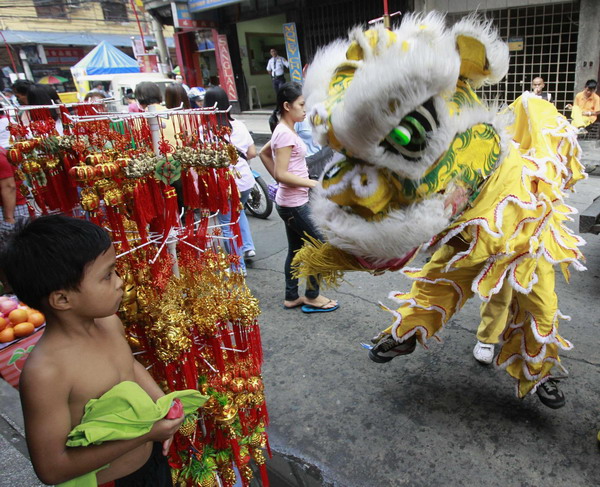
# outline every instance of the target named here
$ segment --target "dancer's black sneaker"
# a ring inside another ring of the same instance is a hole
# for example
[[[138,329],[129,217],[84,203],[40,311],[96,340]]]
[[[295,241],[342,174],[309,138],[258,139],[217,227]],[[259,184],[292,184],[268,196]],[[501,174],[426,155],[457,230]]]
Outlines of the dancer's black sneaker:
[[[553,409],[557,409],[563,407],[565,404],[565,397],[563,393],[559,390],[558,385],[558,381],[555,379],[549,379],[538,387],[536,390],[536,394],[537,394],[541,402],[546,406]]]
[[[397,342],[390,334],[382,334],[373,348],[369,352],[369,358],[373,361],[379,363],[385,363],[390,361],[397,356],[411,354],[415,349],[417,340],[415,335],[403,342]]]

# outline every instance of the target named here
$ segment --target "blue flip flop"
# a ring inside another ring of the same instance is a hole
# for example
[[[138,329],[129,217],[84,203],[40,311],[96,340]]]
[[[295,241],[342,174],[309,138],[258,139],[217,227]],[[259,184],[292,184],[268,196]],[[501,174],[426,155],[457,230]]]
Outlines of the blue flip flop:
[[[332,302],[332,300],[330,300],[322,306],[313,306],[315,305],[306,304],[302,306],[302,312],[307,313],[318,313],[329,312],[337,310],[339,308],[339,304],[329,308],[324,308],[323,306],[326,306]]]

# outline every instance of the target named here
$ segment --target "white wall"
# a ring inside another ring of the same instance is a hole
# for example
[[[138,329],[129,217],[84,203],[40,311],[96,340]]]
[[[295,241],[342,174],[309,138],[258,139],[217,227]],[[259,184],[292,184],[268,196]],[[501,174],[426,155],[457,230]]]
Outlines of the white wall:
[[[435,10],[445,12],[468,12],[476,10],[488,10],[522,6],[556,3],[564,2],[566,0],[415,0],[414,5],[415,11],[424,11]]]

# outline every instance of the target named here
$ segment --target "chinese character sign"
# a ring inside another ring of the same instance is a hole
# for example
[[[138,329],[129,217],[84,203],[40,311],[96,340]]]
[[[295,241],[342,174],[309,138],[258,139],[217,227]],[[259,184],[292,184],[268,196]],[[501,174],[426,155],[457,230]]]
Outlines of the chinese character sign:
[[[289,64],[290,79],[295,82],[302,83],[303,81],[301,60],[297,35],[296,26],[294,22],[283,24],[283,29],[284,33],[287,57]]]

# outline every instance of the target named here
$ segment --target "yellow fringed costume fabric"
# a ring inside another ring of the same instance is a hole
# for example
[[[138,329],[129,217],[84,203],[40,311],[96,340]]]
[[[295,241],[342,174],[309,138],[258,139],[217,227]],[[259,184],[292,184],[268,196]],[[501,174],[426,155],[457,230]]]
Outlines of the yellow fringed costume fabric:
[[[408,293],[393,292],[388,296],[399,304],[398,309],[385,308],[395,317],[392,325],[383,331],[402,343],[415,335],[424,346],[473,295],[489,302],[507,281],[512,290],[511,319],[502,335],[495,363],[516,379],[519,398],[533,391],[560,367],[559,351],[572,349],[572,344],[558,333],[561,314],[555,292],[555,265],[569,280],[569,268],[584,270],[580,249],[585,242],[565,225],[575,210],[565,203],[566,193],[585,176],[574,127],[549,102],[524,94],[505,110],[480,100],[473,88],[499,81],[508,68],[508,49],[490,25],[470,15],[447,30],[442,16],[433,12],[425,16],[408,14],[392,33],[378,27],[366,32],[354,29],[347,44],[336,43],[319,52],[307,74],[305,96],[316,135],[346,157],[327,166],[311,203],[312,217],[328,242],[308,242],[293,261],[298,276],[319,275],[328,283],[339,283],[345,270],[383,271],[400,269],[415,282]],[[419,251],[435,249],[431,260],[420,270],[405,267]]]

